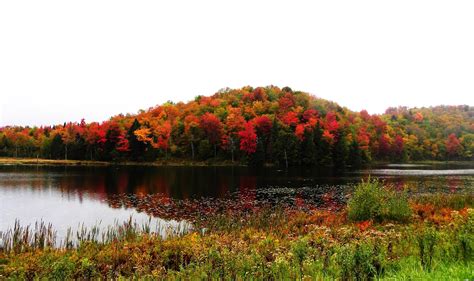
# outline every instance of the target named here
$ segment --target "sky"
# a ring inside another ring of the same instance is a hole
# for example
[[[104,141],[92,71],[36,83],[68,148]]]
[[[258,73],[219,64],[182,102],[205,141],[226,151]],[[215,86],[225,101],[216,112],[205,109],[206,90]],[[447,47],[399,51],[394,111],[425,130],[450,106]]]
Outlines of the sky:
[[[66,121],[101,121],[120,113],[133,113],[167,101],[190,101],[197,95],[210,95],[224,87],[260,86],[275,85],[304,91],[336,102],[353,110],[367,109],[371,113],[382,113],[387,107],[402,105],[416,107],[444,104],[474,104],[474,1],[401,0],[397,1],[262,1],[194,1],[130,1],[112,0],[50,1],[0,1],[0,125],[42,125],[61,124]]]

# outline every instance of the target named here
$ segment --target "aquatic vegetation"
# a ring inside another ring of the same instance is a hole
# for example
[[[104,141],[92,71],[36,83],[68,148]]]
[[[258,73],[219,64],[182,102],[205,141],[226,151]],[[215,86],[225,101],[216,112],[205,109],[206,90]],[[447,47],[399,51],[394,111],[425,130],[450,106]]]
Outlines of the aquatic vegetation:
[[[17,254],[19,253],[57,248],[66,250],[76,248],[86,243],[93,243],[106,244],[118,241],[125,241],[132,240],[141,235],[155,235],[164,238],[182,235],[192,231],[192,225],[184,223],[179,224],[175,227],[165,226],[158,223],[151,227],[151,218],[147,223],[139,224],[130,217],[128,221],[120,223],[117,220],[114,225],[108,226],[104,229],[97,225],[93,226],[89,228],[82,225],[74,231],[70,227],[66,232],[66,236],[63,238],[58,236],[52,225],[42,221],[35,223],[34,229],[29,226],[22,227],[17,219],[14,224],[13,228],[4,232],[0,231],[0,252]]]

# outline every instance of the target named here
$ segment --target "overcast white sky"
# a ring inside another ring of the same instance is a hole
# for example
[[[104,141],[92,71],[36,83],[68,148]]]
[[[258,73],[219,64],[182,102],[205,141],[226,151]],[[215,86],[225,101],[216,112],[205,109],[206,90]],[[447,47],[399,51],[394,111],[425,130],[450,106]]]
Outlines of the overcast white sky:
[[[370,113],[380,113],[392,105],[425,106],[443,104],[474,104],[474,1],[380,1],[221,1],[84,1],[18,1],[0,1],[0,125],[36,125],[78,121],[83,117],[88,121],[101,121],[119,113],[133,113],[168,100],[187,101],[199,94],[209,95],[224,87],[277,85],[305,91],[336,102],[353,110],[367,109]]]

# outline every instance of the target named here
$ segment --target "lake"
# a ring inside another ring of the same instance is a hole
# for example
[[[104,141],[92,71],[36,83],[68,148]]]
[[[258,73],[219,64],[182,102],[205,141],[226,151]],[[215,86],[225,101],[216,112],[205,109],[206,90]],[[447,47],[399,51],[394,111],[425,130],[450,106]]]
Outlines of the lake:
[[[131,216],[138,223],[148,222],[150,215],[155,215],[151,222],[157,228],[184,228],[189,226],[186,221],[175,220],[173,215],[177,208],[161,208],[159,212],[154,212],[154,205],[167,206],[169,201],[211,202],[215,200],[248,200],[259,203],[272,204],[278,203],[293,204],[304,202],[324,208],[334,208],[343,204],[347,199],[353,185],[369,177],[378,178],[400,189],[408,186],[410,195],[429,193],[474,193],[474,164],[452,165],[402,165],[392,164],[339,174],[327,169],[293,168],[286,170],[275,168],[217,167],[140,167],[136,166],[86,167],[0,166],[0,231],[4,231],[14,226],[15,220],[19,220],[21,225],[31,225],[40,220],[52,224],[60,236],[64,235],[68,227],[78,228],[80,224],[89,227],[96,225],[105,226],[128,220]]]

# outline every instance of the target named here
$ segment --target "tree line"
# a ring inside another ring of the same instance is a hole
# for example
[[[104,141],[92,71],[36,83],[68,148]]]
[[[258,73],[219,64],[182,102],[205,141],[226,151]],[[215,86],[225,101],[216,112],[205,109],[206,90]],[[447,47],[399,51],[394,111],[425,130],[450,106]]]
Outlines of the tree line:
[[[404,107],[390,108],[382,115],[371,115],[366,111],[354,112],[337,104],[288,87],[245,87],[238,89],[223,89],[211,96],[198,96],[191,102],[167,103],[143,110],[136,114],[117,115],[104,122],[68,122],[61,125],[36,127],[7,126],[0,129],[0,156],[13,157],[38,157],[52,159],[99,160],[106,161],[151,161],[174,158],[204,161],[209,160],[224,160],[255,165],[270,163],[286,166],[315,165],[341,167],[358,166],[377,160],[399,162],[419,160],[473,160],[474,150],[474,108],[470,106],[441,106],[425,108],[408,108]]]

